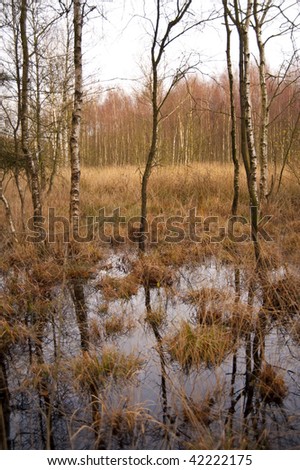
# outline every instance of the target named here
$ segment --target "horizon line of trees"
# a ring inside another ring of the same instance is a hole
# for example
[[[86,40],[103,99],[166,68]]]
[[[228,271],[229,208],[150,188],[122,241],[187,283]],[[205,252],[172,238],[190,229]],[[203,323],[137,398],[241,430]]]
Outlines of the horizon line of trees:
[[[157,162],[163,164],[187,165],[192,163],[209,162],[230,163],[232,159],[231,154],[231,122],[228,78],[225,72],[216,77],[202,80],[200,75],[192,75],[174,87],[162,109],[162,121],[158,139]],[[151,129],[151,112],[147,90],[137,91],[127,91],[120,88],[105,92],[105,97],[101,99],[94,96],[85,101],[82,112],[81,151],[82,163],[87,166],[143,165],[145,149],[149,140],[149,133]],[[270,119],[268,137],[268,160],[279,166],[283,163],[287,150],[293,159],[299,158],[300,129],[298,125],[300,102],[300,82],[297,69],[293,69],[282,76],[269,75],[267,85],[270,102]],[[252,68],[253,83],[251,87],[252,106],[254,126],[258,131],[260,126],[259,80],[256,70]],[[236,103],[239,91],[235,90]],[[236,138],[240,139],[238,126]],[[237,109],[237,121],[241,118]],[[256,132],[257,140],[260,132]]]
[[[231,125],[229,83],[225,71],[218,76],[202,79],[201,74],[192,74],[176,85],[168,97],[162,109],[163,116],[158,142],[157,159],[160,164],[190,164],[194,162],[214,162],[227,163],[231,162]],[[81,132],[80,136],[81,160],[83,165],[96,166],[143,165],[145,160],[145,149],[148,145],[151,120],[149,89],[125,91],[122,87],[103,92],[84,92],[83,99]],[[291,161],[299,159],[300,137],[299,111],[300,107],[300,74],[296,67],[291,68],[287,65],[285,70],[280,74],[268,74],[267,87],[270,104],[270,114],[268,134],[268,160],[276,165],[282,164],[288,151]],[[59,105],[55,97],[45,103],[39,117],[39,128],[40,134],[37,139],[35,116],[36,112],[34,105],[29,112],[29,145],[32,151],[43,156],[42,175],[43,184],[50,183],[60,168],[69,166],[70,156],[69,141],[70,137],[72,106],[72,88],[70,84]],[[260,120],[259,79],[256,68],[252,66],[251,96],[254,127],[259,131]],[[7,118],[5,131],[1,131],[2,148],[5,141],[7,146],[15,136],[19,145],[21,140],[11,122]],[[17,148],[14,163],[19,158],[20,166],[24,164],[21,149]],[[235,90],[235,101],[238,102],[238,90]],[[255,132],[258,147],[259,132]],[[237,109],[237,121],[241,118]],[[239,126],[236,133],[239,140]],[[8,80],[6,75],[2,80]]]

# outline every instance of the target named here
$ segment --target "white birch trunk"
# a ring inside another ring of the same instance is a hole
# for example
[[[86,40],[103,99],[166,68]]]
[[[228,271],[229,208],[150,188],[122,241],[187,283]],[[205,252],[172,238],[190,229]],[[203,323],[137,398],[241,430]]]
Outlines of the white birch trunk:
[[[252,113],[250,89],[250,60],[249,37],[249,28],[250,16],[253,5],[253,0],[248,0],[247,13],[243,34],[244,44],[244,63],[245,85],[244,93],[245,117],[246,134],[250,168],[249,179],[250,202],[252,206],[258,207],[257,175],[257,158],[254,135],[252,117]]]
[[[257,0],[255,0],[254,5],[255,30],[257,43],[259,52],[259,72],[260,82],[261,104],[260,131],[260,192],[261,198],[266,198],[268,195],[268,136],[269,114],[269,108],[266,78],[266,67],[265,46],[262,37],[262,25],[268,10],[272,2],[272,0],[267,1],[260,19],[258,16],[257,8],[258,8]]]
[[[3,187],[4,171],[0,169],[0,199],[4,205],[7,222],[14,242],[18,243],[18,240],[15,227],[12,216],[11,211],[10,205],[3,192]]]
[[[70,203],[70,221],[74,231],[74,235],[78,233],[80,204],[80,133],[81,125],[82,103],[82,27],[83,23],[82,4],[82,0],[74,0],[74,54],[75,76],[74,98],[70,142],[71,164],[71,180]]]
[[[42,208],[38,170],[36,162],[32,153],[30,152],[28,143],[29,139],[29,127],[28,116],[29,112],[28,107],[28,93],[29,71],[29,56],[27,30],[27,15],[28,7],[27,0],[22,0],[21,6],[20,25],[21,40],[23,57],[22,78],[21,105],[20,109],[21,113],[20,122],[21,120],[21,141],[23,154],[27,162],[27,173],[29,177],[31,190],[34,215],[34,224],[37,230],[41,229]],[[42,232],[40,232],[41,238],[42,241]]]

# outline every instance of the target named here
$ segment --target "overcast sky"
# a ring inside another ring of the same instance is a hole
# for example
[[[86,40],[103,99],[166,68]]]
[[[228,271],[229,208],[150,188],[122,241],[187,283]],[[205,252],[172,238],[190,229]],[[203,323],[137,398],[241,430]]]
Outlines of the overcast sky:
[[[105,19],[96,18],[85,25],[85,53],[86,75],[92,74],[94,82],[101,81],[104,85],[121,84],[127,88],[143,76],[141,65],[145,70],[149,64],[149,51],[151,23],[143,17],[154,19],[155,7],[154,0],[118,0],[104,1],[98,0],[98,4],[103,8]],[[199,55],[201,61],[199,67],[204,74],[215,74],[226,69],[226,41],[222,18],[213,22],[209,22],[205,27],[198,27],[175,43],[166,54],[168,63],[175,66],[176,62],[184,54],[194,53]],[[291,50],[291,44],[289,34],[284,38],[274,38],[267,44],[267,54],[269,65],[275,69],[289,54]],[[221,8],[221,0],[212,1],[206,0],[194,0],[192,8],[198,18],[206,18],[213,7]],[[284,7],[295,5],[285,12],[294,19],[299,12],[299,0],[284,0]],[[281,19],[275,23],[270,23],[265,31],[265,38],[271,34],[277,34],[282,23]],[[236,45],[233,49],[233,58],[237,58],[237,37],[233,34],[233,41]],[[166,0],[167,6],[170,10],[175,0]],[[253,50],[256,54],[255,44],[253,40]],[[277,0],[276,4],[281,4],[282,0]]]

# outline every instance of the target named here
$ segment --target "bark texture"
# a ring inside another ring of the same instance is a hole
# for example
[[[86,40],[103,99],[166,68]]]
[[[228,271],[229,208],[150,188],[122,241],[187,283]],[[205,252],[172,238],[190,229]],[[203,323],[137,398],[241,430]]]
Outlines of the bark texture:
[[[74,0],[73,6],[74,16],[74,59],[75,75],[74,98],[71,129],[70,142],[71,168],[71,180],[70,203],[70,220],[73,227],[74,235],[78,234],[79,227],[80,203],[80,131],[81,125],[83,85],[82,70],[82,35],[83,19],[82,0]]]
[[[232,67],[231,54],[231,30],[229,24],[228,17],[227,4],[227,0],[223,0],[224,13],[224,17],[226,29],[227,39],[226,55],[227,59],[227,67],[229,83],[230,101],[231,130],[231,151],[232,159],[234,167],[234,175],[233,188],[234,192],[231,211],[233,215],[237,214],[239,198],[239,175],[240,171],[239,166],[239,161],[237,153],[236,124],[236,111],[234,95],[234,79]]]
[[[21,124],[21,144],[23,155],[27,163],[27,174],[29,178],[32,198],[34,223],[36,229],[39,231],[42,215],[42,207],[40,189],[38,168],[33,155],[29,148],[29,108],[28,104],[29,94],[29,53],[27,31],[27,24],[28,2],[27,0],[22,0],[21,4],[20,27],[23,60],[22,75],[21,106],[20,108],[21,114],[20,120]]]

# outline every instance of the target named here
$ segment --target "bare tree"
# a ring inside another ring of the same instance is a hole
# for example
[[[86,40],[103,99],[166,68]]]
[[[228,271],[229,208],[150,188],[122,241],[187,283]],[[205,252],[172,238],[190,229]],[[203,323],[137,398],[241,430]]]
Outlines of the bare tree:
[[[151,59],[151,73],[150,80],[151,102],[152,121],[151,128],[151,140],[149,149],[146,160],[146,165],[142,176],[141,195],[141,208],[140,229],[139,248],[140,252],[145,252],[146,246],[147,214],[147,189],[150,176],[154,165],[157,154],[159,127],[162,120],[162,108],[175,85],[182,79],[190,68],[188,64],[178,68],[172,77],[169,86],[164,90],[163,78],[159,71],[166,51],[169,45],[184,34],[193,27],[201,23],[199,22],[183,26],[179,31],[175,31],[177,27],[189,13],[192,2],[191,0],[178,1],[174,12],[170,15],[163,15],[163,0],[155,0],[155,22],[152,24],[153,32],[150,55]]]

